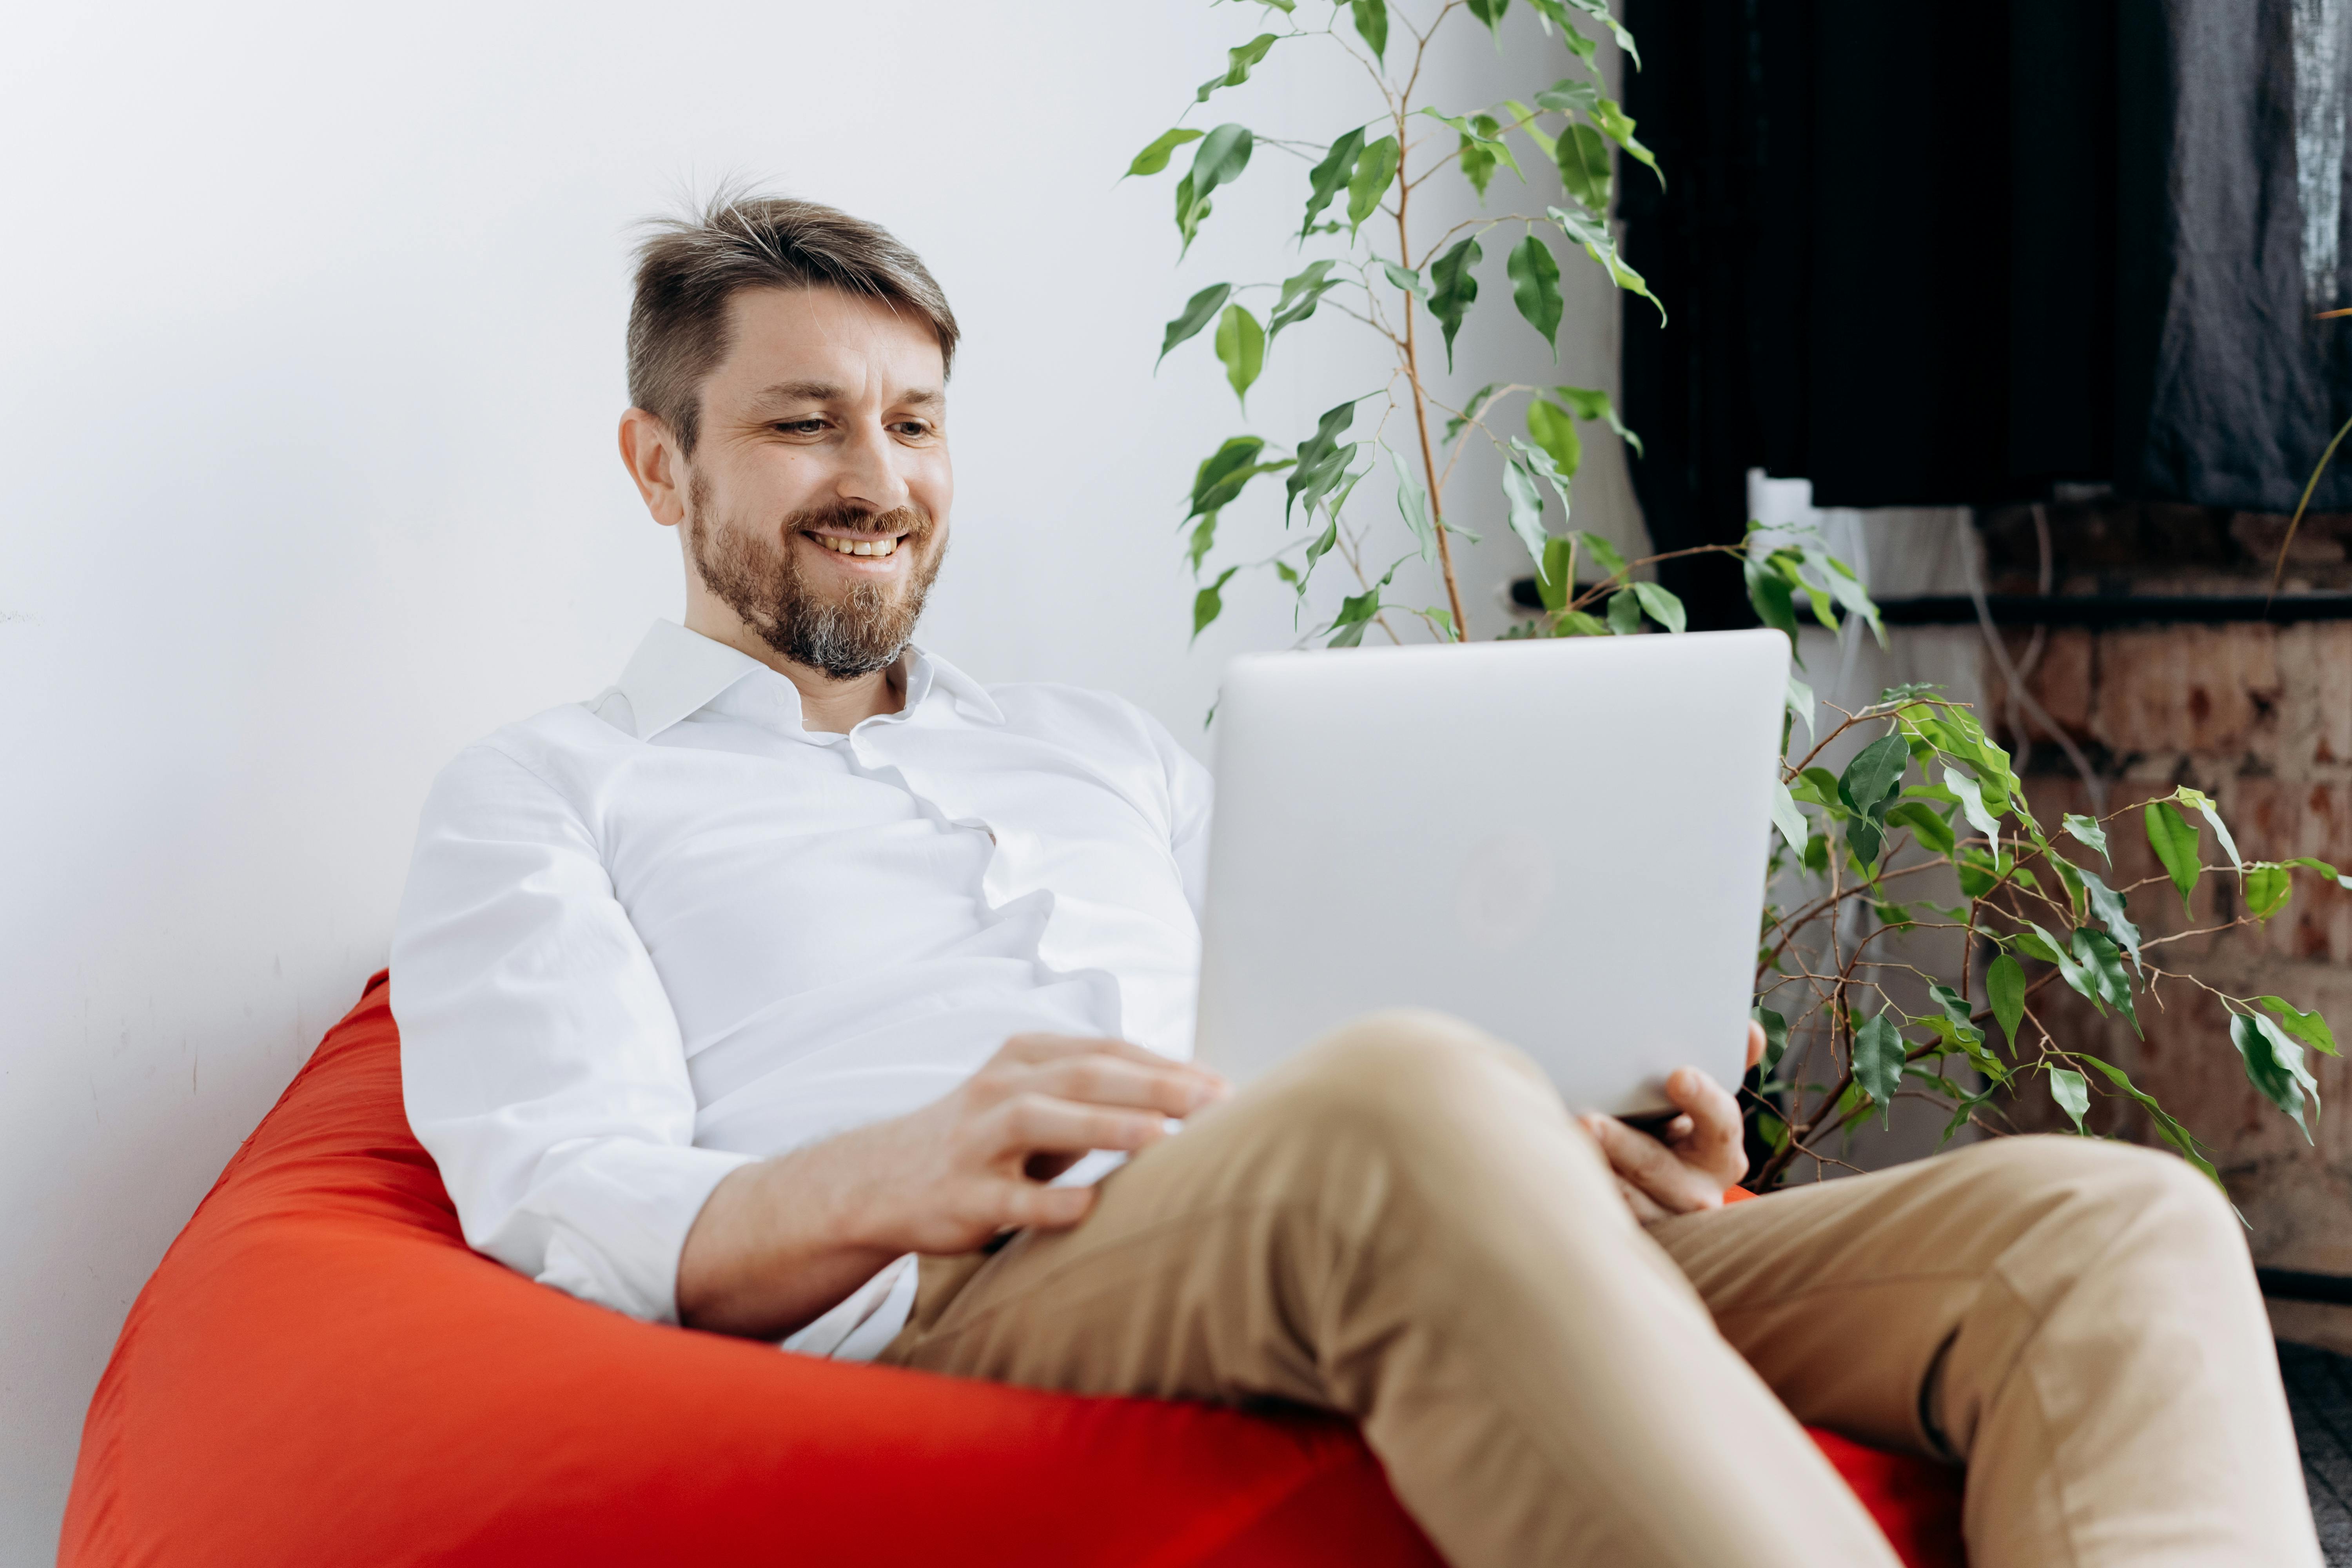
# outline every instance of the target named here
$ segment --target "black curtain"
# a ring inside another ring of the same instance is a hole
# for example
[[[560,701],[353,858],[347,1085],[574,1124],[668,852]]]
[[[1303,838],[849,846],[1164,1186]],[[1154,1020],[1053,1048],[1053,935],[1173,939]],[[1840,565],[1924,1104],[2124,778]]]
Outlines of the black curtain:
[[[1810,479],[1822,506],[1982,505],[2047,497],[2057,484],[2109,485],[2121,496],[2264,511],[2290,510],[2325,442],[2352,403],[2352,322],[2314,322],[2313,313],[2347,301],[2343,232],[2347,0],[1626,0],[1645,68],[1626,73],[1625,100],[1672,184],[1628,169],[1620,202],[1627,256],[1673,312],[1663,327],[1644,300],[1626,300],[1622,373],[1626,417],[1650,447],[1633,470],[1654,540],[1662,550],[1738,539],[1746,521],[1745,471]],[[1736,567],[1717,558],[1667,575],[1703,626],[1748,620]],[[2352,463],[2331,471],[2314,505],[2352,509]]]

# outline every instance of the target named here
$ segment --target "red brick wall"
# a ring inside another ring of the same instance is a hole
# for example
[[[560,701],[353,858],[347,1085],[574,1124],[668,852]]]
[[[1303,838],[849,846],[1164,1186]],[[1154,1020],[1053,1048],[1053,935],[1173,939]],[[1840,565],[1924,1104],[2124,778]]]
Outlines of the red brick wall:
[[[2352,624],[2318,622],[2053,631],[2028,687],[2111,779],[2110,812],[2189,784],[2213,795],[2248,859],[2317,856],[2352,872]],[[2187,981],[2163,980],[2139,1005],[2146,1039],[2054,984],[2041,994],[2054,1037],[2121,1065],[2207,1143],[2249,1224],[2258,1262],[2352,1274],[2352,1064],[2315,1058],[2324,1104],[2314,1145],[2247,1084],[2219,1001]],[[2321,1009],[2348,1045],[2352,1032],[2352,895],[2298,873],[2293,900],[2263,925],[2165,942],[2149,958],[2239,995],[2274,994],[2301,1007]],[[2242,912],[2233,875],[2207,873],[2188,910],[2162,879],[2136,811],[2108,826],[2117,887],[2157,877],[2130,900],[2147,937],[2169,937],[2226,923]],[[2041,745],[2030,758],[2029,793],[2043,823],[2088,807],[2084,788],[2053,746]],[[2095,1126],[2146,1140],[2145,1118],[2126,1100],[2096,1101]],[[2029,1125],[2064,1125],[2038,1085],[2015,1108]],[[1987,718],[1998,727],[2004,703],[1999,673],[1986,660]],[[2224,858],[2208,831],[2206,863]],[[2009,647],[2021,656],[2027,637],[2011,632]]]

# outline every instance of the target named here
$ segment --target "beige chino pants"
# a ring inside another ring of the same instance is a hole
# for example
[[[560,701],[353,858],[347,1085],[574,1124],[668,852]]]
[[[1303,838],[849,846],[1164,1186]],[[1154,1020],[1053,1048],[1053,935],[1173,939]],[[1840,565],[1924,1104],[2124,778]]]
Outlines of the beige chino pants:
[[[1967,1465],[1965,1527],[1972,1568],[2315,1568],[2320,1559],[2263,1312],[2238,1223],[2207,1182],[2173,1157],[2089,1140],[2022,1138],[1642,1227],[1630,1215],[1597,1149],[1528,1058],[1436,1014],[1386,1013],[1313,1047],[1111,1175],[1085,1222],[1063,1233],[1022,1232],[996,1252],[923,1260],[912,1320],[880,1358],[889,1363],[1066,1391],[1234,1401],[1270,1395],[1356,1416],[1402,1500],[1453,1564],[1713,1568],[1895,1563],[1868,1515],[1800,1428],[1801,1421]]]

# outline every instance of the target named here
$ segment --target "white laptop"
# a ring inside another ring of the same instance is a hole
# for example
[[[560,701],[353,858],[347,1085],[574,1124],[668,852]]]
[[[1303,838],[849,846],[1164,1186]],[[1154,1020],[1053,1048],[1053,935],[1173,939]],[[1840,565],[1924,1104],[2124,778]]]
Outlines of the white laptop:
[[[1665,1110],[1664,1074],[1690,1063],[1732,1086],[1742,1074],[1789,662],[1786,637],[1765,630],[1245,656],[1228,667],[1216,711],[1216,780],[1196,1057],[1241,1083],[1362,1013],[1396,1005],[1437,1008],[1465,1019],[1535,1058],[1574,1107],[1642,1118]]]

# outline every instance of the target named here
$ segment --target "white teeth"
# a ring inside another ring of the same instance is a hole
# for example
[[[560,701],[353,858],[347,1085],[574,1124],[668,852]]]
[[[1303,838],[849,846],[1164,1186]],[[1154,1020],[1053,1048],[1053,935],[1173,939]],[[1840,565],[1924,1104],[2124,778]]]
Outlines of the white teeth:
[[[818,542],[837,553],[866,557],[886,557],[895,554],[898,541],[896,535],[854,540],[833,536],[817,535]]]

